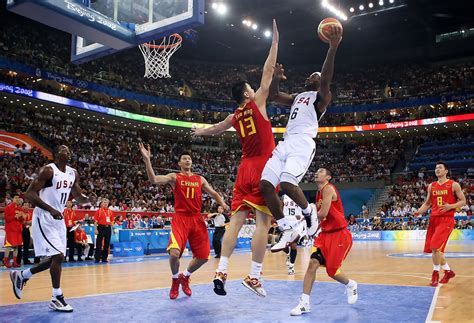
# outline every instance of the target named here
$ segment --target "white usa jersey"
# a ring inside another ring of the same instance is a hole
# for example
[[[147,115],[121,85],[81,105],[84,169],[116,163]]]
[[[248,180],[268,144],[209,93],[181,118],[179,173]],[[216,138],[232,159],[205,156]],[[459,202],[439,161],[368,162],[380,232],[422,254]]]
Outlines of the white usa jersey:
[[[313,139],[317,136],[319,125],[319,121],[315,106],[318,98],[318,92],[314,91],[306,91],[308,92],[303,92],[297,95],[293,102],[286,128],[285,137],[290,135],[305,134],[310,135]]]
[[[48,182],[44,188],[40,190],[39,195],[42,200],[53,208],[62,213],[68,200],[70,192],[73,186],[76,179],[75,170],[67,165],[64,173],[53,163],[51,163],[46,166],[52,167],[54,173],[51,182]]]
[[[287,195],[283,195],[283,212],[285,216],[285,217],[289,216],[293,217],[302,215],[302,211],[300,207],[289,197]]]

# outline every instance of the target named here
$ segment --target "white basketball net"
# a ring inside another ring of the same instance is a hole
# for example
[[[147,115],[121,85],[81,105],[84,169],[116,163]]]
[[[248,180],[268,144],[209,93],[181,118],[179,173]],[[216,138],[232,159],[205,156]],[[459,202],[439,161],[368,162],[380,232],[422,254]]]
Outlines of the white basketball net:
[[[159,78],[170,78],[169,69],[169,60],[176,50],[180,48],[182,43],[182,37],[178,34],[173,34],[167,37],[164,37],[159,45],[153,41],[139,45],[140,51],[142,52],[145,62],[145,72],[144,77],[156,79]]]

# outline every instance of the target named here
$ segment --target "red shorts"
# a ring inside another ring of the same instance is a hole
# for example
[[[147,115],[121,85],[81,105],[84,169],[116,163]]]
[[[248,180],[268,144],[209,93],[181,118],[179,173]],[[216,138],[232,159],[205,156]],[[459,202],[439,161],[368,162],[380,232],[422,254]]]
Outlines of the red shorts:
[[[233,214],[238,211],[256,209],[270,215],[271,214],[267,207],[264,198],[260,195],[259,185],[262,172],[269,158],[267,157],[255,157],[251,158],[246,158],[242,159],[237,172],[237,176],[233,191],[233,198],[231,208]]]
[[[20,246],[23,244],[22,235],[22,231],[23,227],[21,223],[17,221],[12,222],[8,223],[5,226],[5,237],[4,246],[7,247],[11,247]]]
[[[186,246],[186,242],[189,241],[189,245],[194,258],[203,259],[209,259],[210,255],[210,245],[208,231],[204,219],[200,214],[191,216],[175,214],[172,219],[171,224],[171,230],[169,243],[167,248],[167,252],[171,249],[176,249],[180,250],[180,258]]]
[[[327,274],[331,277],[336,275],[344,260],[352,247],[352,236],[350,232],[346,227],[340,230],[329,232],[321,232],[315,240],[313,245],[311,258],[315,258],[319,260],[315,255],[319,249],[323,257],[321,265],[326,267]]]
[[[447,243],[450,235],[453,229],[455,224],[454,217],[432,216],[430,218],[425,241],[424,252],[427,253],[431,253],[433,249],[438,250],[444,252]]]

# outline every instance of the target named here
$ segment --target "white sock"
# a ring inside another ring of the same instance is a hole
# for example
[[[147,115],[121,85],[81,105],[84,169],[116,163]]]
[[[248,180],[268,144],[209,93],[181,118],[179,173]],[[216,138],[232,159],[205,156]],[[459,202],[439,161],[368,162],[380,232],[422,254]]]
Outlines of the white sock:
[[[221,256],[218,267],[217,272],[227,273],[229,258],[221,255]]]
[[[175,273],[177,274],[172,274],[172,278],[175,279],[177,279],[179,277],[179,273]]]
[[[31,278],[33,274],[31,273],[30,269],[25,269],[27,270],[23,270],[21,273],[22,277],[25,279],[29,279]]]
[[[347,285],[346,283],[346,287],[351,288],[355,287],[356,283],[354,280],[349,279],[349,281]]]
[[[252,261],[252,264],[250,274],[250,278],[255,278],[259,279],[261,274],[263,264]]]
[[[301,296],[301,300],[305,303],[309,303],[310,299],[310,295],[304,294],[304,292]]]
[[[56,289],[54,288],[53,287],[52,292],[54,297],[62,295],[62,291],[61,288]]]
[[[448,264],[447,262],[446,264],[441,266],[441,268],[445,271],[449,271],[450,269],[449,265]]]
[[[303,215],[309,215],[311,212],[312,211],[311,208],[310,204],[308,202],[308,206],[304,209],[302,209],[302,211]]]
[[[282,230],[286,230],[291,228],[291,226],[286,218],[281,218],[283,219],[280,219],[276,221],[278,225]]]
[[[440,271],[440,267],[442,266],[439,265],[433,265],[433,270],[436,271]]]
[[[183,272],[183,275],[187,277],[188,277],[192,274],[187,270]]]

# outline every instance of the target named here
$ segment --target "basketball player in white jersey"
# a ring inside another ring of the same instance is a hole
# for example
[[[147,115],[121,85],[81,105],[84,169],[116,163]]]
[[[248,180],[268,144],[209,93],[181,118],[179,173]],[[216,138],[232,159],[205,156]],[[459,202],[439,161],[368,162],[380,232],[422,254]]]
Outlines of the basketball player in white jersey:
[[[295,222],[303,218],[302,211],[300,207],[292,200],[287,195],[283,195],[282,198],[283,207],[283,211],[285,218],[291,220],[289,221]],[[290,244],[289,248],[284,250],[287,255],[286,264],[288,268],[288,275],[294,275],[295,271],[294,267],[297,254],[297,242],[295,241]],[[307,230],[306,227],[306,222],[303,222],[303,235],[306,235]]]
[[[33,181],[25,193],[25,198],[30,201],[36,206],[33,211],[32,229],[35,257],[45,257],[40,263],[26,270],[20,271],[12,271],[10,275],[15,296],[21,300],[24,284],[34,275],[49,269],[52,281],[52,298],[48,308],[62,312],[72,312],[73,308],[65,302],[60,286],[62,264],[66,251],[67,237],[66,228],[62,213],[71,192],[76,201],[82,204],[90,203],[90,199],[83,195],[79,183],[79,176],[76,170],[67,165],[72,153],[66,145],[60,145],[55,154],[55,161],[41,168],[38,175]]]
[[[333,26],[333,32],[329,40],[329,48],[322,69],[322,73],[314,72],[306,79],[305,86],[306,91],[296,95],[290,95],[279,91],[278,86],[280,80],[285,79],[283,67],[277,64],[270,92],[269,99],[282,104],[291,105],[290,114],[283,140],[279,142],[263,171],[260,186],[261,193],[267,205],[283,232],[280,241],[271,248],[272,252],[284,250],[301,236],[301,229],[297,223],[292,222],[285,218],[275,189],[279,183],[282,191],[286,194],[301,207],[308,226],[308,234],[311,238],[317,231],[317,218],[316,209],[311,207],[298,184],[304,176],[312,161],[315,153],[315,139],[317,135],[319,121],[324,114],[332,98],[330,87],[333,75],[336,51],[342,38],[342,31],[339,27]]]

